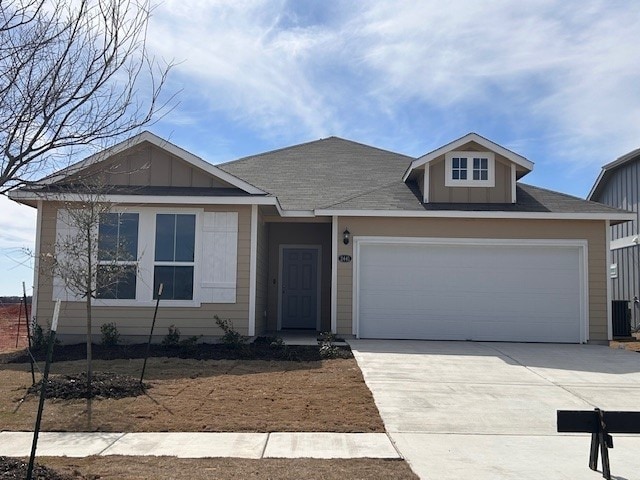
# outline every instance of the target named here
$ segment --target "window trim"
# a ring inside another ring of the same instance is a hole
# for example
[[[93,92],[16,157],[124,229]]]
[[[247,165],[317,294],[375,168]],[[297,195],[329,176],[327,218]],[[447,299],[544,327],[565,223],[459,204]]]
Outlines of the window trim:
[[[445,187],[495,187],[495,153],[487,151],[450,151],[445,154]],[[452,169],[453,158],[461,158],[467,158],[467,179],[461,180],[452,178],[453,168]],[[473,180],[473,163],[474,158],[487,158],[487,180]]]

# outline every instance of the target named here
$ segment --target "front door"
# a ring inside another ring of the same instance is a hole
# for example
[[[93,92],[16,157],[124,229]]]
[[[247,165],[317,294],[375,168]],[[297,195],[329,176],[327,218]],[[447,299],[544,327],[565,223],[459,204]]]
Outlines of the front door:
[[[318,317],[318,248],[301,248],[283,247],[282,256],[281,329],[316,329]]]

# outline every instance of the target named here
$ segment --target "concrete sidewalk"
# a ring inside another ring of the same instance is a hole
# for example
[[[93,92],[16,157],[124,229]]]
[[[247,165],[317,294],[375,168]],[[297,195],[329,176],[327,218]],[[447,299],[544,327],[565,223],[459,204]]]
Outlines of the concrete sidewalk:
[[[401,458],[386,434],[382,433],[281,432],[273,433],[221,433],[187,432],[166,433],[162,432],[140,433],[89,433],[43,432],[39,437],[37,456],[57,456],[80,457],[95,455],[174,456],[182,458],[230,457],[257,459],[264,458],[314,458],[327,459],[350,458],[375,458],[396,459]],[[33,432],[0,432],[0,456],[29,457],[33,436]]]

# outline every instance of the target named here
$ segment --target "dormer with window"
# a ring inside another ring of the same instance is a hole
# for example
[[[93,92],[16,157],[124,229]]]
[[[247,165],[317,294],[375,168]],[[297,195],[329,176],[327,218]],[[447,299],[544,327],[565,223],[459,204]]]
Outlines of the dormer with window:
[[[423,197],[423,203],[516,203],[516,181],[534,168],[532,162],[474,133],[470,133],[451,143],[419,158],[412,163],[404,177],[404,181],[412,181],[416,182]]]

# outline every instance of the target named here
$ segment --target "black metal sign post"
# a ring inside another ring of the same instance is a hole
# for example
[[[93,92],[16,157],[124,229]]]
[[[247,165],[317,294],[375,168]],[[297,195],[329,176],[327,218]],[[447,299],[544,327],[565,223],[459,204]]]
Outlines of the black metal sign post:
[[[608,480],[611,478],[608,449],[613,447],[613,439],[610,433],[631,434],[640,434],[640,412],[616,411],[604,411],[595,407],[594,411],[557,411],[557,431],[563,433],[591,433],[589,464],[591,470],[597,470],[598,458],[598,450],[602,459],[602,476]]]
[[[147,348],[140,379],[140,384],[142,385],[147,363],[148,358],[150,350],[150,346],[151,342],[157,315],[160,300],[163,290],[163,283],[160,283],[158,291],[158,295],[156,303],[155,308],[152,324],[148,340]]]
[[[32,380],[32,385],[35,384],[34,360],[31,351],[32,346],[31,331],[27,300],[25,283],[22,281],[23,291],[23,301],[25,309],[27,335],[29,356],[30,360],[30,364]]]
[[[47,384],[50,366],[52,359],[53,349],[55,341],[58,319],[60,308],[60,300],[58,299],[55,305],[51,327],[48,342],[47,356],[43,376],[39,403],[30,456],[28,467],[26,480],[31,480],[33,471],[38,439],[42,417]]]

